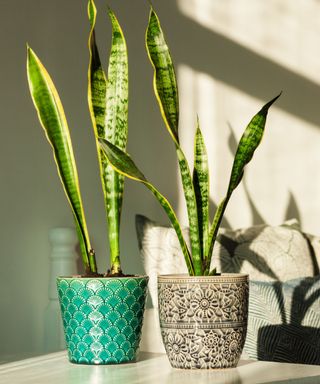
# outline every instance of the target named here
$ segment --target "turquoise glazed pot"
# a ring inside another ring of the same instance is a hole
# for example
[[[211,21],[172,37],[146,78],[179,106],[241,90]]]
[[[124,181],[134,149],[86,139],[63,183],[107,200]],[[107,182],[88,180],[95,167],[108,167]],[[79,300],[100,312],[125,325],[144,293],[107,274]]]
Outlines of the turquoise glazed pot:
[[[140,341],[147,290],[148,276],[135,276],[134,277],[104,278],[57,277],[57,285],[68,355],[70,362],[82,364],[116,364],[136,361],[138,349]]]

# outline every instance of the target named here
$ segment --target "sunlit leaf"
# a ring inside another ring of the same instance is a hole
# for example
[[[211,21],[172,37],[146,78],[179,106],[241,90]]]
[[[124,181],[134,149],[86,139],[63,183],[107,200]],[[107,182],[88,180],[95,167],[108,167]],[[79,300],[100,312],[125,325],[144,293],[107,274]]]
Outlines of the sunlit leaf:
[[[78,179],[78,175],[69,131],[63,107],[56,89],[47,71],[33,51],[28,46],[27,53],[27,70],[29,86],[33,102],[37,111],[40,122],[52,147],[55,160],[60,178],[72,210],[75,219],[81,250],[84,265],[87,273],[96,272],[96,266],[94,254],[91,248],[84,214]]]

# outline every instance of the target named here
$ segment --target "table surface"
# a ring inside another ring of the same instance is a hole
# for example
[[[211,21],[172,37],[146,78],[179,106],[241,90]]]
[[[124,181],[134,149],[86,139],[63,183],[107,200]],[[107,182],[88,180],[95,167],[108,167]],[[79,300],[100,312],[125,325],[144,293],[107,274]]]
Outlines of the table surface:
[[[58,384],[100,384],[104,383],[131,384],[187,384],[213,383],[218,384],[240,384],[279,383],[301,384],[320,383],[320,366],[241,360],[237,368],[222,370],[180,370],[171,368],[165,354],[145,353],[140,353],[138,363],[101,366],[75,365],[68,362],[66,352],[59,352],[38,357],[1,365],[0,370],[0,384]]]

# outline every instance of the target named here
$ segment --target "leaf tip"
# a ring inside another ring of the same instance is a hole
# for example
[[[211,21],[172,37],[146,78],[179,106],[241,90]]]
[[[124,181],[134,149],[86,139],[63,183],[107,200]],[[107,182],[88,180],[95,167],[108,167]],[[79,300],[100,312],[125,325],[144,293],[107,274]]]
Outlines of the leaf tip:
[[[152,21],[157,21],[155,22],[159,23],[159,19],[155,10],[151,1],[149,1],[150,8],[149,19],[149,24]]]
[[[109,16],[113,15],[114,14],[110,5],[107,5],[107,9]]]
[[[198,113],[196,116],[196,121],[197,131],[200,130],[200,121]]]
[[[26,43],[27,58],[29,60],[30,53],[31,49],[28,43]]]
[[[29,44],[27,43],[26,42],[26,47],[28,55],[32,53],[33,53],[33,51]]]
[[[118,20],[112,8],[108,5],[107,7],[107,11],[113,25],[114,23],[115,21],[117,25],[118,24],[119,24]]]
[[[154,7],[153,8],[153,4],[151,0],[148,0],[149,5],[150,9],[150,12],[153,11]]]
[[[29,65],[30,60],[34,59],[32,60],[35,60],[37,57],[35,53],[29,45],[27,42],[26,46],[27,52],[27,61]]]
[[[280,99],[281,94],[282,96],[283,91],[281,90],[278,95],[273,98],[268,104],[270,103],[271,106],[279,97]]]
[[[269,109],[276,100],[282,95],[282,90],[281,92],[267,103],[263,106],[261,110],[261,114],[262,114],[266,115]]]

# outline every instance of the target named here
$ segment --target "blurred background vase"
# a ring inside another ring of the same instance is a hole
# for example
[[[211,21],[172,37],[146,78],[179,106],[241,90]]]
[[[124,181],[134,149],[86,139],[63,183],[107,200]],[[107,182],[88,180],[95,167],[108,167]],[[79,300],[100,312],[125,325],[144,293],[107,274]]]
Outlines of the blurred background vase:
[[[61,319],[57,288],[56,287],[56,280],[57,276],[70,276],[77,273],[77,263],[78,255],[76,251],[76,246],[78,242],[75,228],[57,227],[51,229],[49,232],[49,240],[51,245],[50,264],[48,295],[49,302],[45,310],[44,319],[44,352],[52,352],[65,349],[65,344],[63,328]]]

